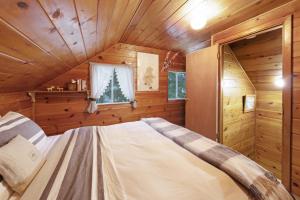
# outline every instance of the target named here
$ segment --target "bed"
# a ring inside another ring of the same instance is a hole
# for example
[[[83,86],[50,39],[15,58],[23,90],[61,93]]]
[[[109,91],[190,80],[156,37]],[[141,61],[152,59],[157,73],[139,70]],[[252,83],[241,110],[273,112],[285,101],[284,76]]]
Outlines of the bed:
[[[195,200],[231,200],[236,199],[240,200],[253,199],[278,199],[287,200],[292,198],[277,179],[271,174],[255,164],[237,153],[202,136],[182,127],[178,126],[159,118],[151,118],[138,121],[106,126],[99,126],[83,127],[67,131],[62,135],[50,137],[31,135],[24,135],[26,139],[39,142],[33,143],[46,158],[42,166],[22,193],[13,192],[3,179],[0,185],[0,194],[5,193],[8,200],[22,199],[26,200],[45,199],[85,199],[100,200],[104,199],[115,200],[163,200],[167,199],[180,200],[184,199]],[[6,136],[6,140],[13,138],[13,132],[1,133],[4,127],[14,127],[10,124],[26,118],[17,114],[13,114],[19,116],[10,122],[0,123],[0,145],[1,147],[1,134]],[[233,162],[220,163],[220,157],[225,158],[228,155],[235,158]],[[219,152],[209,151],[213,145]],[[258,177],[264,181],[257,182],[257,178],[253,181],[252,177]]]

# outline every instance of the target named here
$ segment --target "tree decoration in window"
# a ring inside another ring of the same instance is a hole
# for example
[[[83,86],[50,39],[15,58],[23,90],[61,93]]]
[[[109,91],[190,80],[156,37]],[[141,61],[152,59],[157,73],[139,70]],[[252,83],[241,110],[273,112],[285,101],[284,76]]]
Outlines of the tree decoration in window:
[[[118,81],[116,72],[114,69],[113,74],[113,75],[103,94],[97,101],[98,104],[102,104],[119,103],[130,102],[130,100],[124,96],[120,87],[119,81]]]

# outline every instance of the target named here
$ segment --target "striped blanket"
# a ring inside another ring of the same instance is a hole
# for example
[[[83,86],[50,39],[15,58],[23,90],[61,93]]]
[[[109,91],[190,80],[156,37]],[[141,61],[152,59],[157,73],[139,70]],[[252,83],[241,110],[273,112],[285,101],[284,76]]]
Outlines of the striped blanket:
[[[96,200],[104,200],[101,153],[100,146],[100,138],[96,131],[96,127],[84,127],[78,129],[70,130],[60,137],[55,146],[50,152],[46,162],[29,187],[22,196],[21,199],[28,200],[36,199],[45,200],[59,199],[60,200],[81,200],[85,199]]]
[[[257,200],[289,200],[293,199],[283,186],[274,175],[250,159],[235,151],[227,147],[205,137],[190,130],[173,124],[161,118],[147,118],[142,120],[148,124],[157,131],[200,158],[213,165],[226,173],[249,190],[249,191]]]

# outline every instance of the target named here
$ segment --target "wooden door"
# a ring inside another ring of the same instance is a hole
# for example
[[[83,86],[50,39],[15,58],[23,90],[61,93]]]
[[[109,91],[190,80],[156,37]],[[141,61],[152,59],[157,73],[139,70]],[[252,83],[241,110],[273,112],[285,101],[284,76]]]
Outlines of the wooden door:
[[[207,137],[211,139],[216,140],[217,136],[217,126],[218,118],[217,120],[218,104],[218,49],[220,48],[216,45],[188,54],[186,57],[186,86],[187,90],[186,113],[186,127]]]

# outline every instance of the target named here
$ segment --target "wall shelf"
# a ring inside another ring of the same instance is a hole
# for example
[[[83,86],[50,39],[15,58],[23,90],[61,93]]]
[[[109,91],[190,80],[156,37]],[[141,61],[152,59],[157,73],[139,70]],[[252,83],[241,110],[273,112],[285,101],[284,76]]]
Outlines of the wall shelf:
[[[76,97],[76,94],[85,95],[88,97],[89,95],[89,91],[87,90],[85,91],[29,91],[27,92],[30,97],[31,97],[31,100],[34,104],[36,101],[36,95],[47,95],[56,96],[67,97],[65,96],[72,97]]]

